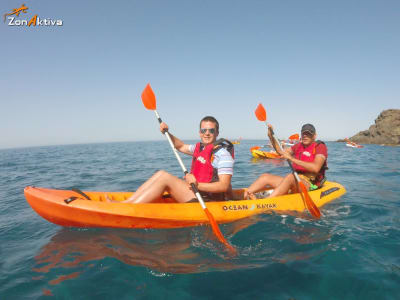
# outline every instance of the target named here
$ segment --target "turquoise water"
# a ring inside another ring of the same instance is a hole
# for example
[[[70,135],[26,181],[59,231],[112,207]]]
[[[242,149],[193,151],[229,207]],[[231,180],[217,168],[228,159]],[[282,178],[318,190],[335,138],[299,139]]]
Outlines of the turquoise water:
[[[293,215],[267,214],[221,226],[222,232],[239,251],[238,257],[230,258],[222,249],[208,226],[191,228],[158,230],[92,229],[63,228],[48,222],[37,215],[25,201],[23,190],[28,185],[65,189],[77,187],[83,190],[116,191],[134,190],[158,169],[164,169],[180,177],[181,171],[167,141],[58,146],[0,150],[0,299],[272,299],[400,299],[400,147],[387,147],[368,145],[362,149],[347,148],[343,143],[327,143],[329,151],[329,179],[344,184],[348,193],[322,208],[323,217],[315,222],[307,214]],[[283,174],[289,170],[287,165],[275,160],[253,161],[249,151],[250,146],[263,144],[265,141],[244,141],[236,147],[236,160],[233,187],[246,187],[263,172]],[[187,167],[191,160],[184,158]]]

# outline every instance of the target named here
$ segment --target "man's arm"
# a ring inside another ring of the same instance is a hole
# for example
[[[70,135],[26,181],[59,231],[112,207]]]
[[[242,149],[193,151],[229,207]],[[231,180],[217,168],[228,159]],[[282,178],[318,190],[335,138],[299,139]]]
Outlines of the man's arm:
[[[215,182],[209,183],[198,183],[198,189],[201,191],[215,193],[223,192],[227,192],[231,184],[231,181],[232,175],[224,174],[220,174],[222,175],[218,175],[219,179],[220,180]]]
[[[190,145],[184,143],[178,138],[171,134],[168,130],[169,129],[167,124],[163,122],[160,125],[160,131],[164,134],[168,131],[171,138],[173,144],[176,149],[181,152],[189,155],[193,155],[193,154],[190,150]]]
[[[272,132],[273,128],[271,124],[268,124],[268,136],[270,140],[273,147],[278,154],[283,155],[283,151],[284,152],[288,154],[293,155],[293,153],[291,149],[291,147],[284,149],[278,144],[277,140],[272,134]],[[280,150],[282,149],[282,151]]]
[[[317,154],[313,162],[306,162],[296,159],[291,155],[288,153],[284,153],[283,157],[300,166],[304,168],[308,171],[314,173],[318,173],[322,167],[326,159],[326,157],[325,156],[321,154]]]
[[[179,151],[186,154],[191,155],[193,155],[193,153],[194,152],[190,151],[190,145],[188,144],[186,144],[178,138],[173,135],[170,132],[170,136],[175,148]]]

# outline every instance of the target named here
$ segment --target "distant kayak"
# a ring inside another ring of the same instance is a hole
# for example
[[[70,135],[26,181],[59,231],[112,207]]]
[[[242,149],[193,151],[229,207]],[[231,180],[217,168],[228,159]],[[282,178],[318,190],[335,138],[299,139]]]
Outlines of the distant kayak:
[[[365,147],[354,142],[347,138],[345,138],[346,144],[347,147],[358,148],[362,148]]]
[[[75,191],[50,189],[28,186],[24,191],[27,202],[39,215],[50,222],[63,226],[74,227],[103,227],[126,228],[171,228],[195,226],[209,224],[208,219],[199,203],[177,203],[167,195],[159,199],[159,203],[136,204],[128,203],[109,202],[105,201],[104,195],[115,201],[123,201],[131,196],[133,192],[101,192],[85,191],[84,194],[88,196],[90,200]],[[206,202],[208,209],[218,223],[227,223],[255,215],[273,211],[280,213],[286,213],[291,210],[300,212],[307,211],[303,202],[301,195],[297,193],[277,197],[252,200],[236,200],[216,202]],[[326,182],[322,188],[308,193],[319,208],[346,193],[345,187],[335,182]],[[236,189],[233,193],[235,199],[242,199],[245,189]]]
[[[252,148],[251,153],[254,158],[263,158],[267,159],[282,158],[277,152],[273,151],[264,151],[257,149],[253,149]]]
[[[347,148],[348,147],[357,148],[363,148],[364,146],[356,144],[346,143]]]
[[[281,141],[281,145],[285,147],[291,147],[295,145],[295,143],[287,142],[283,141],[282,143]]]

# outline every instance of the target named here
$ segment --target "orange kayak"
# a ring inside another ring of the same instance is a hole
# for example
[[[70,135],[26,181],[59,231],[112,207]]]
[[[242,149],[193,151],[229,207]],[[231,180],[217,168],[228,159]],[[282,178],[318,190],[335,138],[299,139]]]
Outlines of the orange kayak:
[[[87,191],[83,192],[91,199],[89,201],[76,192],[69,190],[59,190],[27,186],[24,191],[25,197],[30,205],[40,216],[49,221],[62,226],[83,227],[145,228],[171,228],[196,226],[210,223],[208,219],[200,205],[196,203],[172,203],[173,199],[166,197],[160,198],[159,203],[135,204],[129,203],[107,202],[104,198],[104,194],[116,201],[122,201],[131,196],[133,192],[95,192]],[[206,202],[208,209],[218,223],[227,223],[255,215],[273,211],[284,213],[291,211],[301,212],[306,210],[300,194],[290,194],[277,197],[252,200],[236,200],[216,202]],[[315,204],[319,207],[343,195],[346,191],[342,185],[334,182],[326,182],[322,188],[309,193]],[[238,189],[234,191],[234,199],[243,198],[244,189]],[[67,204],[65,199],[75,199]]]

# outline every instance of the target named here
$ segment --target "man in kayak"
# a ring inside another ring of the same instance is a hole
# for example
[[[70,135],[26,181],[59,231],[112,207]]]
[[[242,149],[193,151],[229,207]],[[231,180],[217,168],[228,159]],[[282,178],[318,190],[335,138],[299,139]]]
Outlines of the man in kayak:
[[[219,123],[213,116],[206,116],[201,120],[199,133],[201,142],[194,145],[186,144],[175,136],[169,133],[175,148],[181,152],[193,156],[191,172],[185,176],[183,180],[163,170],[158,171],[154,175],[138,188],[136,192],[129,198],[122,202],[129,203],[146,203],[158,200],[166,190],[177,202],[182,203],[192,201],[197,201],[194,193],[190,187],[191,183],[195,184],[205,200],[224,200],[224,194],[231,192],[231,178],[233,174],[233,145],[223,139],[216,141],[219,133]],[[161,122],[160,126],[160,130],[163,134],[169,129],[167,124]],[[113,202],[109,198],[108,201]]]
[[[304,124],[301,129],[301,142],[283,151],[280,151],[271,135],[271,129],[268,134],[275,149],[286,159],[291,161],[294,168],[303,182],[309,190],[314,190],[320,188],[325,181],[325,171],[327,168],[327,158],[328,156],[326,144],[321,141],[316,141],[316,132],[315,127],[311,124]],[[268,186],[273,188],[273,192],[269,195],[272,197],[286,194],[299,192],[294,175],[291,173],[283,177],[267,173],[261,175],[258,179],[249,186],[245,193],[245,199],[256,199],[255,193],[260,191]],[[272,125],[268,124],[268,128],[272,129]]]

